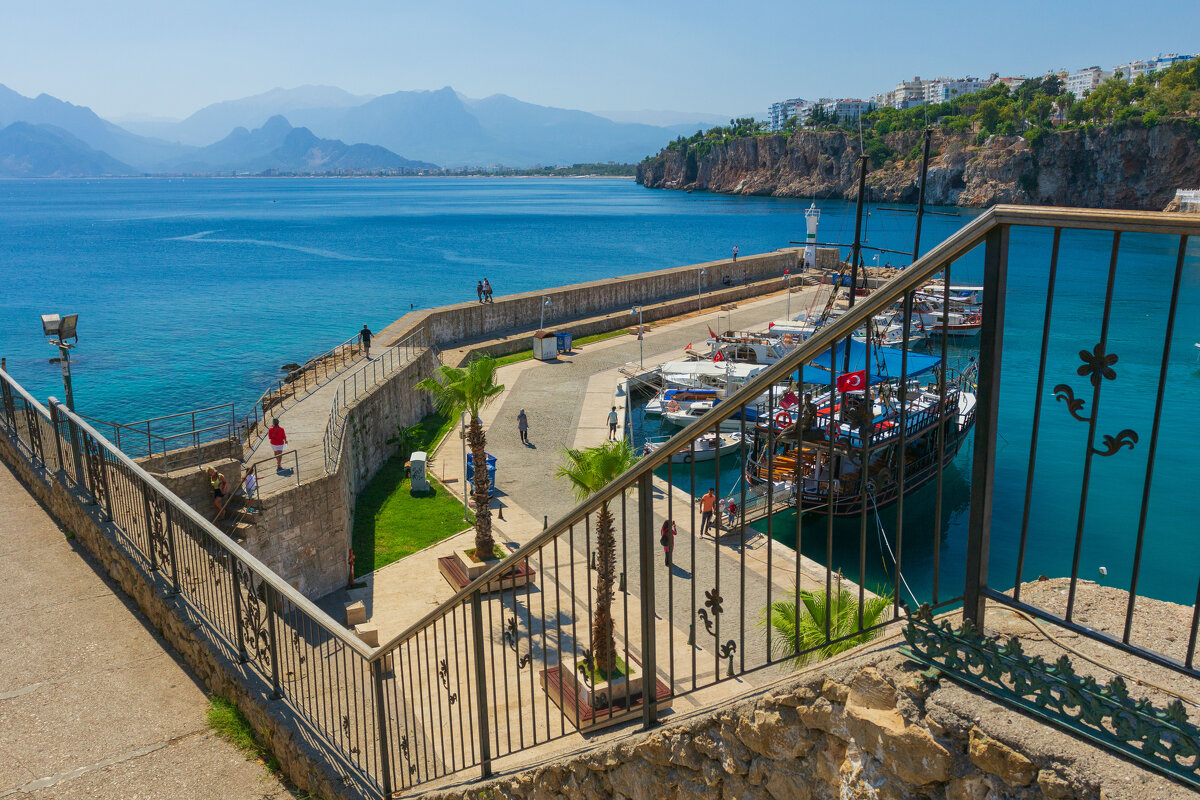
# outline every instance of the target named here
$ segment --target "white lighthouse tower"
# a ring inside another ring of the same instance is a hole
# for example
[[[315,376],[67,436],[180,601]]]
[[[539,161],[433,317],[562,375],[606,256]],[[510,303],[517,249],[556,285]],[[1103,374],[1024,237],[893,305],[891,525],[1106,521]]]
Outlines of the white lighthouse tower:
[[[815,265],[815,248],[817,240],[817,231],[820,215],[820,211],[813,202],[811,206],[805,212],[807,230],[805,247],[804,252],[804,268],[810,268]]]

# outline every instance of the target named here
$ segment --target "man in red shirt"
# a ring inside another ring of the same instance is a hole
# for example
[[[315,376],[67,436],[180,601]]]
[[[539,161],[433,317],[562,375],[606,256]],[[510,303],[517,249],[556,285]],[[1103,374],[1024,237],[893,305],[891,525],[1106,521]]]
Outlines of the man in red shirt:
[[[277,471],[282,471],[282,457],[287,441],[286,432],[279,423],[278,419],[273,419],[272,424],[268,431],[268,437],[277,462]]]

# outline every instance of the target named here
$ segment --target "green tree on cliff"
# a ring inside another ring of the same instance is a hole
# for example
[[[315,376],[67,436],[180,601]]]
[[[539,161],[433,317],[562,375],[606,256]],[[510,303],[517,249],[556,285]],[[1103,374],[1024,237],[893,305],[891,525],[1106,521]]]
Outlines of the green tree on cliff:
[[[607,501],[601,504],[596,521],[597,543],[597,570],[596,597],[591,624],[591,647],[593,662],[597,668],[611,674],[615,661],[614,623],[612,613],[616,559],[614,520]],[[568,449],[563,452],[563,461],[555,475],[569,481],[577,498],[582,501],[594,495],[635,464],[637,457],[627,441],[622,439],[582,450]]]
[[[471,414],[467,433],[467,441],[475,465],[472,495],[475,511],[475,535],[476,557],[483,561],[492,558],[495,548],[491,522],[488,473],[486,466],[486,438],[480,419],[480,412],[504,391],[505,386],[495,383],[496,361],[489,356],[483,356],[469,362],[465,368],[438,366],[434,377],[423,379],[415,387],[431,394],[440,412],[451,417],[458,417],[464,412]]]

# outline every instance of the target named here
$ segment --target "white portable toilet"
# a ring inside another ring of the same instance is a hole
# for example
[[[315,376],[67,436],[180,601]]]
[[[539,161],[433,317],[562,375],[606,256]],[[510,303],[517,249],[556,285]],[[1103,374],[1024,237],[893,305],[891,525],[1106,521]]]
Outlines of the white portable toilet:
[[[428,457],[425,451],[413,452],[410,458],[410,473],[411,491],[418,492],[422,492],[429,491],[430,487],[427,474],[427,463]]]

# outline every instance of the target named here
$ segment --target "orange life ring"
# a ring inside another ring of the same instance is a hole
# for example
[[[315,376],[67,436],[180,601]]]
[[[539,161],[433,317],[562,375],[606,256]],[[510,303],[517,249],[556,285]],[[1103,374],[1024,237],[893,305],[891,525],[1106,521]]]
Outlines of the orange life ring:
[[[775,416],[774,420],[779,427],[784,428],[790,427],[794,422],[792,415],[786,410],[781,409]]]
[[[680,407],[677,401],[672,400],[666,405],[666,411],[673,413],[680,411]]]

